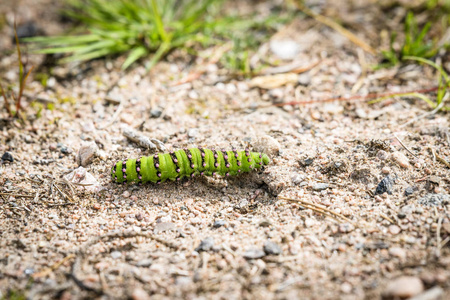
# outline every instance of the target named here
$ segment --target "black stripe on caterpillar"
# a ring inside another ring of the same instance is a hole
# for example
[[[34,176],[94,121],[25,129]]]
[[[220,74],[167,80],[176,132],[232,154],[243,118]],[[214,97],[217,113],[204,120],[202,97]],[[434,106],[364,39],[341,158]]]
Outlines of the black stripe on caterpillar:
[[[251,152],[247,149],[243,151],[237,151],[234,149],[230,151],[199,148],[186,149],[174,151],[168,153],[120,161],[114,164],[111,170],[112,180],[118,183],[134,182],[137,183],[152,182],[158,184],[167,180],[179,180],[184,177],[193,177],[197,175],[213,176],[215,173],[224,176],[236,175],[242,172],[248,172],[263,165],[269,164],[270,160],[266,154],[255,152]]]

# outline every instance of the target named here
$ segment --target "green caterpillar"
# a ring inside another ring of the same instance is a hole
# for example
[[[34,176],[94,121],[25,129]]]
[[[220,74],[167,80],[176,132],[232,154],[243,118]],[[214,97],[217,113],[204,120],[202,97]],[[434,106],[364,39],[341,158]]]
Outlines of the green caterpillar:
[[[179,180],[184,177],[193,177],[196,175],[203,175],[212,176],[217,173],[223,176],[237,175],[242,172],[248,172],[254,168],[259,168],[263,165],[269,164],[269,158],[266,154],[255,152],[251,152],[247,149],[239,152],[234,149],[230,151],[223,150],[219,151],[201,148],[182,149],[168,153],[120,161],[113,165],[111,172],[112,180],[118,183],[134,182],[137,183],[152,182],[158,184],[167,180]]]

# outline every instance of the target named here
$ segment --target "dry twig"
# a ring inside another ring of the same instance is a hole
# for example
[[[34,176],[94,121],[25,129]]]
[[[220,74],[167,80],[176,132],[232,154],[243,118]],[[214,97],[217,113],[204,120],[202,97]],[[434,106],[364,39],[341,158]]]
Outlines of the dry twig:
[[[394,133],[393,135],[405,149],[406,150],[413,156],[416,158],[418,157],[406,146],[398,136]]]
[[[290,198],[282,196],[278,196],[279,199],[287,200],[293,202],[301,203],[305,207],[317,212],[330,217],[338,221],[344,220],[345,221],[350,223],[355,226],[357,226],[357,224],[341,214],[335,212],[326,208],[321,205],[303,200],[299,199]],[[341,220],[338,219],[340,218]]]
[[[303,3],[299,0],[294,1],[294,2],[298,9],[309,16],[313,18],[317,21],[333,29],[344,36],[348,39],[353,43],[361,48],[365,51],[373,55],[377,54],[376,50],[355,35],[351,32],[332,20],[324,16],[315,13],[305,6],[304,7]]]

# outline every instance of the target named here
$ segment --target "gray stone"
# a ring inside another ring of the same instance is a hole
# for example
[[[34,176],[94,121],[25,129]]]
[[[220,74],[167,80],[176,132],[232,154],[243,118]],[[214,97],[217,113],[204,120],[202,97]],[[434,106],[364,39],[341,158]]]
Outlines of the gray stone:
[[[409,186],[405,189],[405,193],[404,191],[405,196],[408,196],[413,194],[414,192],[414,188],[413,186]]]
[[[216,228],[218,228],[225,225],[227,223],[223,220],[217,220],[213,223],[213,227]]]
[[[264,250],[253,248],[248,250],[244,253],[243,257],[247,259],[258,259],[263,257],[267,254],[263,251]]]
[[[162,114],[162,110],[159,108],[155,108],[156,109],[152,109],[150,112],[151,117],[154,118],[159,118]]]
[[[291,178],[292,182],[294,185],[298,185],[299,184],[305,180],[305,176],[301,174],[295,173],[297,174],[294,174]]]
[[[266,241],[263,248],[264,252],[268,255],[278,255],[282,253],[282,250],[280,246],[275,243],[271,241]]]
[[[198,129],[194,128],[190,128],[192,129],[189,129],[187,134],[189,138],[194,138],[198,136]]]
[[[318,191],[320,191],[325,190],[329,188],[329,184],[325,183],[318,183],[313,186],[313,190]]]
[[[214,245],[214,239],[212,237],[208,237],[204,239],[203,239],[200,244],[200,245],[194,250],[198,252],[203,251],[207,251],[211,250]]]
[[[450,195],[441,193],[439,194],[430,193],[419,199],[418,203],[423,205],[430,206],[439,206],[443,204],[443,203],[447,203],[450,202]]]
[[[157,223],[154,228],[154,233],[157,234],[162,232],[174,230],[176,229],[176,225],[174,223],[168,222],[160,222],[162,223]]]
[[[99,149],[95,142],[92,142],[88,143],[84,143],[80,148],[77,154],[77,162],[80,167],[80,165],[84,167],[85,167],[90,164],[93,160],[96,154]]]
[[[383,294],[386,298],[403,299],[410,298],[421,293],[424,289],[424,286],[422,282],[418,277],[406,276],[402,276],[394,280],[391,280]]]

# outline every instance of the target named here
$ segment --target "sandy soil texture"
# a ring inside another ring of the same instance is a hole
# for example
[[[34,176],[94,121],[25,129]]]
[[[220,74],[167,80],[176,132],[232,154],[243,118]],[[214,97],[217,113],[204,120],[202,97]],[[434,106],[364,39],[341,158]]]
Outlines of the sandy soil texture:
[[[349,101],[320,101],[334,97],[417,90],[437,85],[435,69],[415,64],[376,70],[369,68],[378,60],[336,32],[304,16],[281,30],[271,41],[291,40],[299,45],[294,59],[300,72],[283,72],[276,77],[234,78],[218,65],[198,58],[194,64],[184,53],[174,52],[149,73],[139,66],[126,73],[119,71],[124,58],[100,60],[81,65],[54,66],[46,88],[36,79],[30,81],[27,93],[38,102],[24,101],[26,121],[8,120],[3,109],[0,124],[0,153],[4,160],[0,169],[0,298],[8,299],[23,293],[30,299],[75,299],[88,298],[111,299],[299,299],[399,299],[419,295],[420,299],[450,299],[450,171],[450,138],[448,113],[438,113],[415,119],[431,109],[415,98],[396,97],[371,105],[360,99]],[[264,170],[229,178],[203,177],[161,184],[121,185],[112,183],[109,173],[113,163],[121,159],[156,154],[159,150],[143,148],[122,134],[131,129],[139,136],[159,140],[168,151],[189,147],[250,149],[267,153],[272,161]],[[374,1],[338,1],[328,9],[348,21],[347,26],[374,46],[378,46],[378,15],[373,13]],[[20,23],[32,19],[42,28],[57,33],[59,21],[50,11],[48,21],[37,17],[53,1],[37,1],[34,7],[26,8],[32,1],[21,1]],[[0,70],[12,83],[17,78],[15,54],[10,52],[0,58]],[[177,84],[199,69],[206,71],[195,80]],[[449,72],[450,68],[448,53],[441,53],[438,59]],[[262,56],[275,57],[274,49],[265,44]],[[312,101],[308,104],[272,105],[292,101]],[[39,64],[45,58],[30,55],[30,63]],[[12,5],[0,5],[8,19]],[[0,48],[10,48],[9,41],[3,41]],[[8,28],[0,32],[8,36]]]

